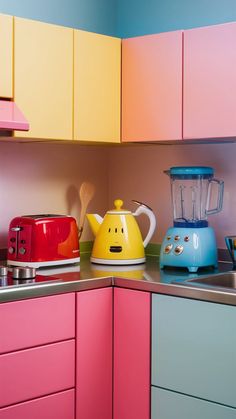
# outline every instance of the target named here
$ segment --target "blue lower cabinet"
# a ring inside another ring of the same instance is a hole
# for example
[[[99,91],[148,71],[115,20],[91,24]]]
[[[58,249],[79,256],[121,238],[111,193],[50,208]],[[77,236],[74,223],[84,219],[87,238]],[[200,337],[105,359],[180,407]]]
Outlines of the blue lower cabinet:
[[[162,295],[153,294],[152,307],[152,385],[229,406],[236,407],[236,307],[232,306]],[[236,419],[236,411],[233,416]],[[174,415],[171,419],[178,417]],[[198,419],[203,418],[198,415]]]
[[[192,397],[157,388],[153,387],[151,395],[152,400],[151,419],[220,419],[236,419],[236,409]]]

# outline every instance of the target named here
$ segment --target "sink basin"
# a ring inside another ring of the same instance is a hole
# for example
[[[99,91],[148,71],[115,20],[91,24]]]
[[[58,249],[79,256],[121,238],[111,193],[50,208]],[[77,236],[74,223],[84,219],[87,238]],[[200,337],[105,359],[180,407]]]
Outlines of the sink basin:
[[[212,275],[211,275],[204,277],[200,277],[192,279],[187,280],[183,283],[180,284],[183,285],[191,285],[202,286],[220,288],[230,289],[232,291],[236,291],[236,271],[232,271],[228,272],[218,274]]]

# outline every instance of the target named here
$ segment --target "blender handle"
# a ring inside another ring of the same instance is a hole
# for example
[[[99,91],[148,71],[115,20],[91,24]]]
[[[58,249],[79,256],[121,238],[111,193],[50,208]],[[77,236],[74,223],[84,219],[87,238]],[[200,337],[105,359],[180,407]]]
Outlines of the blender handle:
[[[219,212],[222,210],[223,202],[224,183],[225,182],[214,178],[210,180],[209,190],[208,191],[207,206],[208,208],[210,197],[209,199],[210,195],[211,185],[212,183],[216,183],[218,186],[218,196],[217,205],[216,207],[212,209],[206,210],[206,215],[211,215]]]
[[[135,212],[133,214],[135,217],[143,213],[147,215],[149,219],[150,223],[149,231],[148,232],[143,242],[144,249],[146,247],[154,233],[156,226],[156,218],[151,208],[145,204],[135,200],[132,201],[134,202],[139,205],[139,206]]]

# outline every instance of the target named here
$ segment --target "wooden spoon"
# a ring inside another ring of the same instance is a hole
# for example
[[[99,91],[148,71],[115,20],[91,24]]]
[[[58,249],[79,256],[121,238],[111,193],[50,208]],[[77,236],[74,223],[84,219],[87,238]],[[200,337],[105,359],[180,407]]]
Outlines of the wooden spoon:
[[[93,184],[88,182],[83,182],[80,187],[79,193],[81,205],[81,210],[79,224],[78,228],[79,230],[79,238],[81,237],[83,230],[85,218],[86,213],[87,209],[89,203],[93,197],[94,196],[95,188]]]

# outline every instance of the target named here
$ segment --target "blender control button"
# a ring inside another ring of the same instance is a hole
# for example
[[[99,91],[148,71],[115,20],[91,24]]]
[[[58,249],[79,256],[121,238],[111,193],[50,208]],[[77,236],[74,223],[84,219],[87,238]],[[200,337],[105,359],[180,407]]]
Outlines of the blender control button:
[[[11,237],[10,240],[13,244],[16,240],[16,238],[15,237]]]
[[[174,238],[175,241],[179,241],[180,240],[180,236],[178,235],[177,234]]]
[[[168,236],[167,235],[166,240],[170,241],[168,240],[171,240],[171,236]]]
[[[11,255],[12,254],[15,252],[15,248],[13,247],[9,247],[8,251]]]
[[[20,247],[22,248],[19,248],[19,252],[22,256],[23,255],[26,253],[26,249],[24,247]]]
[[[178,245],[174,250],[174,252],[176,255],[180,255],[183,251],[184,247],[182,245]]]
[[[172,251],[173,245],[171,244],[169,244],[165,247],[164,252],[166,254],[170,253],[171,249]]]
[[[190,241],[190,237],[189,236],[185,236],[184,239],[185,242],[189,242]]]

